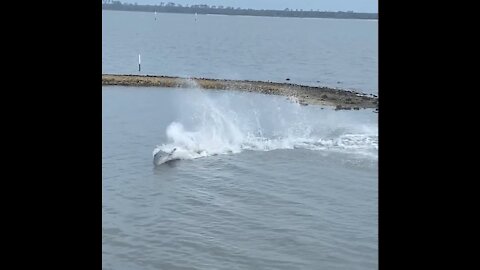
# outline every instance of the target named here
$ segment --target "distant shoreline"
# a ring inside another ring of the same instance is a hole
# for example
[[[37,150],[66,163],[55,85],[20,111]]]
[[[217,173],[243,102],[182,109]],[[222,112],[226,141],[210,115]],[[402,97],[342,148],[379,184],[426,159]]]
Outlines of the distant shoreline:
[[[221,15],[253,16],[274,17],[312,18],[354,19],[378,20],[378,13],[361,13],[349,11],[347,12],[315,11],[291,10],[287,9],[283,10],[265,10],[245,9],[229,7],[201,5],[181,6],[176,4],[172,5],[140,5],[124,3],[123,4],[118,1],[114,1],[110,4],[102,4],[102,10],[132,11],[166,13],[200,14]]]
[[[265,82],[261,81],[233,80],[227,80],[200,78],[187,78],[163,76],[141,75],[130,75],[102,74],[102,85],[140,86],[145,87],[155,86],[158,87],[174,87],[193,88],[198,86],[204,89],[223,90],[235,90],[285,96],[296,99],[303,105],[313,105],[332,106],[339,110],[357,110],[361,109],[374,108],[378,110],[378,97],[348,90],[336,89],[325,87],[320,87],[308,86],[286,83]]]

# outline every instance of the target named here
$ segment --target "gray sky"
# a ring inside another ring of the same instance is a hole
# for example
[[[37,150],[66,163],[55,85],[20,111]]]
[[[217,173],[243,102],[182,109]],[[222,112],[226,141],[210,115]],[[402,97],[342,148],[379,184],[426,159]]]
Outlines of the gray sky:
[[[119,0],[123,3],[131,3],[144,4],[157,5],[161,2],[167,3],[168,2],[172,2],[183,5],[187,4],[191,5],[196,4],[219,5],[244,8],[261,9],[280,9],[282,10],[286,8],[295,9],[312,10],[331,11],[342,11],[369,12],[375,13],[378,12],[378,4],[377,0],[123,0]]]

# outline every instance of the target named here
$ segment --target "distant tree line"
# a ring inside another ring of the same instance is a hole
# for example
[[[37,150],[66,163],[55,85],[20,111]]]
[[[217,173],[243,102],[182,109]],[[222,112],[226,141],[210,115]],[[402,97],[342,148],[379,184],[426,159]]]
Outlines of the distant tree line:
[[[200,5],[187,5],[183,6],[172,2],[162,2],[158,5],[142,5],[127,3],[121,3],[120,1],[102,0],[102,9],[111,10],[136,11],[153,12],[178,13],[187,13],[233,15],[265,16],[278,17],[290,17],[313,18],[328,18],[351,19],[378,19],[378,13],[359,13],[351,11],[344,12],[340,11],[336,12],[314,10],[306,11],[299,9],[269,10],[265,10],[245,9],[219,5],[218,7],[214,5],[210,6],[204,4]]]

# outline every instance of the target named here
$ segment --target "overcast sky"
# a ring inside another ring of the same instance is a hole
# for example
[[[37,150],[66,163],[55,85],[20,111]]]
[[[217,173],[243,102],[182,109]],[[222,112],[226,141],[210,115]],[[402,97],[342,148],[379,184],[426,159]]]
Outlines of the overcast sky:
[[[219,5],[244,8],[261,9],[278,9],[282,10],[286,8],[295,9],[312,10],[333,11],[347,11],[378,13],[378,7],[377,0],[123,0],[119,0],[123,3],[131,3],[144,4],[157,5],[161,2],[167,3],[168,2],[172,2],[184,5],[186,4],[191,5],[198,4]]]

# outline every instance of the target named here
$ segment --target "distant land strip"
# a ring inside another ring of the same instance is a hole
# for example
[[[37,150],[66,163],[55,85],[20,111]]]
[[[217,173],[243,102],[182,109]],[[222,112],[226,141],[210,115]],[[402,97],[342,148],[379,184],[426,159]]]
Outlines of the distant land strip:
[[[378,110],[378,97],[375,95],[369,95],[355,91],[321,87],[308,86],[286,83],[240,80],[231,80],[199,78],[187,78],[163,76],[141,75],[130,75],[102,74],[102,85],[140,86],[145,87],[155,86],[158,87],[167,87],[190,88],[200,87],[204,89],[225,90],[234,90],[286,96],[302,105],[312,105],[333,106],[337,110],[355,110],[371,108]]]
[[[325,18],[348,19],[378,19],[378,13],[361,13],[350,11],[345,12],[341,11],[335,12],[329,11],[309,10],[289,9],[287,8],[283,10],[263,10],[237,8],[226,6],[214,6],[216,5],[209,6],[204,4],[200,5],[189,5],[184,6],[170,2],[165,4],[157,5],[142,5],[126,3],[122,3],[119,1],[102,0],[102,9],[109,10],[132,11],[136,11],[166,13],[207,14],[230,15],[264,16],[273,17],[286,17],[309,18]]]

